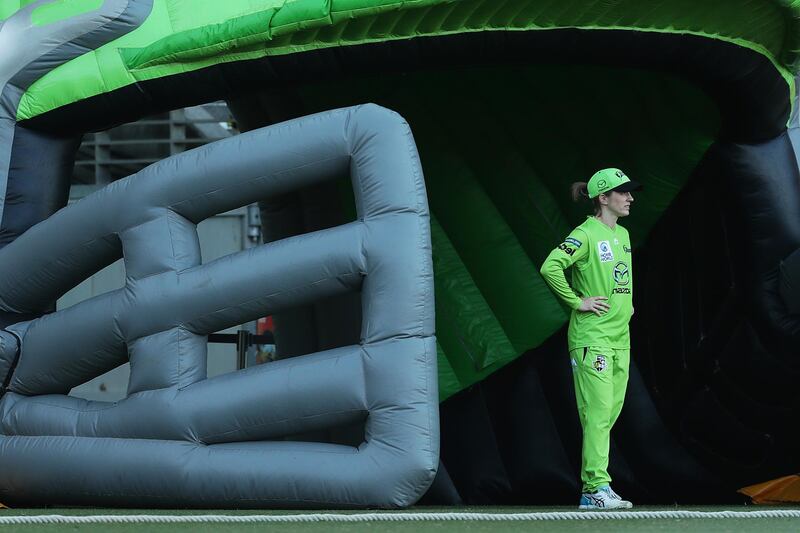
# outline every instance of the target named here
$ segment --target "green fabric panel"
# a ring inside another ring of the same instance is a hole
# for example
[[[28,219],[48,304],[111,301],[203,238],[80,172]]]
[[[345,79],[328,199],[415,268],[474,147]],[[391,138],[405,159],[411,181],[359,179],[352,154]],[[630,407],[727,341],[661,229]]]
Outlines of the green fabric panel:
[[[95,10],[102,6],[104,0],[60,0],[49,4],[45,4],[35,8],[31,14],[31,19],[34,25],[42,26]]]
[[[525,329],[531,344],[513,343],[513,358],[548,338],[534,333],[541,320],[526,307],[544,306],[558,327],[566,323],[567,314],[547,289],[535,296],[514,276],[520,272],[535,280],[543,257],[592,211],[589,204],[573,204],[567,190],[572,181],[586,180],[598,167],[619,165],[644,184],[645,190],[637,193],[631,216],[622,223],[642,242],[661,213],[669,206],[717,135],[719,119],[715,105],[703,91],[681,79],[656,72],[623,68],[571,65],[457,69],[322,82],[297,88],[307,113],[369,101],[395,109],[410,122],[421,156],[431,205],[437,316],[436,329],[441,348],[462,389],[479,381],[511,360],[503,353],[481,368],[462,346],[465,329],[456,327],[454,315],[471,327],[492,316],[508,339],[516,328]],[[449,250],[464,267],[467,290],[453,276],[444,260]],[[454,292],[476,290],[489,309],[482,308],[466,297],[462,303],[442,291],[446,289]],[[451,395],[452,378],[440,379],[443,398]],[[474,330],[469,333],[471,339],[490,338],[489,334]],[[502,311],[510,308],[520,321],[508,320]]]
[[[154,0],[152,12],[140,27],[93,52],[86,53],[59,67],[33,84],[31,89],[36,88],[35,93],[28,92],[23,95],[18,111],[18,118],[25,115],[36,116],[54,108],[52,99],[48,98],[42,99],[30,96],[41,91],[42,94],[51,95],[66,102],[73,102],[110,91],[130,84],[136,81],[124,66],[117,47],[140,47],[153,42],[159,37],[172,32],[166,1]],[[100,63],[104,66],[101,72]]]
[[[270,23],[275,13],[274,8],[229,20],[221,24],[209,25],[173,34],[145,48],[124,48],[119,50],[125,63],[133,69],[174,62],[188,62],[213,55],[223,55],[231,50],[259,43],[270,36]]]
[[[517,146],[506,132],[506,127],[474,93],[462,90],[464,79],[449,72],[427,73],[426,97],[420,105],[425,105],[428,113],[440,124],[445,136],[457,147],[461,156],[468,164],[534,264],[540,265],[556,243],[560,242],[572,229],[561,207],[525,154],[536,150],[535,144]],[[468,109],[470,113],[454,113],[453,109]],[[490,70],[481,77],[494,77],[494,71]],[[476,135],[475,131],[492,132],[491,135]],[[538,123],[531,123],[528,128],[542,128]]]
[[[577,66],[544,66],[537,69],[492,69],[488,72],[467,71],[460,83],[468,84],[481,94],[488,94],[498,86],[504,87],[504,99],[486,99],[487,111],[497,117],[510,139],[509,146],[529,147],[520,151],[541,176],[572,227],[580,223],[585,215],[591,212],[591,205],[573,203],[567,191],[573,181],[586,181],[596,169],[612,166],[621,168],[632,178],[645,184],[645,192],[636,193],[632,219],[623,223],[629,229],[634,247],[640,243],[681,188],[699,160],[714,140],[719,126],[716,108],[701,90],[678,78],[640,70]],[[592,90],[586,90],[586,80],[592,80]],[[563,236],[550,243],[553,247]],[[646,202],[638,201],[644,194]]]
[[[352,19],[371,17],[385,13],[402,11],[451,3],[459,0],[332,0],[331,11],[331,19],[334,24]]]
[[[18,114],[21,121],[76,100],[116,89],[136,81],[180,73],[219,63],[328,47],[472,31],[502,30],[515,31],[576,27],[587,29],[622,29],[698,35],[722,40],[752,49],[770,59],[784,77],[793,97],[794,81],[790,71],[797,68],[800,6],[795,0],[663,0],[656,3],[638,0],[618,0],[603,2],[592,0],[568,0],[531,2],[527,0],[510,0],[500,3],[495,0],[424,0],[400,2],[385,0],[301,0],[285,3],[287,22],[282,31],[294,32],[271,38],[269,32],[262,32],[256,44],[247,39],[219,54],[214,46],[231,36],[221,32],[210,32],[200,48],[209,54],[192,53],[186,61],[163,63],[180,54],[157,59],[159,50],[168,50],[174,55],[179,49],[163,40],[178,32],[223,24],[229,20],[283,6],[282,0],[227,0],[223,2],[195,0],[155,0],[156,8],[150,18],[158,19],[103,47],[114,51],[124,48],[145,48],[141,53],[152,59],[146,63],[154,66],[129,72],[117,54],[91,53],[102,66],[102,75],[87,70],[77,59],[55,69],[30,88],[23,97]],[[81,89],[75,91],[66,86],[77,82]],[[321,15],[327,8],[332,14],[329,19]],[[311,17],[303,22],[295,17]],[[334,24],[323,29],[319,24]]]
[[[371,100],[396,110],[409,121],[419,147],[431,206],[437,317],[437,337],[462,387],[478,382],[525,351],[539,345],[566,322],[567,315],[540,277],[537,265],[531,261],[504,220],[456,152],[458,147],[441,128],[441,122],[453,119],[452,114],[465,114],[464,109],[450,105],[441,117],[432,114],[427,106],[429,92],[417,90],[430,73],[328,82],[301,88],[298,94],[308,105],[307,113]],[[500,331],[480,330],[492,326],[496,321]],[[506,348],[498,350],[504,338],[508,339]],[[442,388],[445,397],[455,392]],[[463,273],[457,274],[451,271],[454,265]],[[477,124],[472,131],[480,131],[483,125]],[[466,181],[468,185],[457,190]]]
[[[245,59],[265,56],[264,45],[279,36],[294,34],[308,29],[331,24],[330,13],[330,0],[296,0],[283,3],[278,1],[262,2],[270,8],[254,11],[255,1],[239,1],[236,6],[227,2],[216,4],[215,10],[207,11],[201,19],[225,21],[214,24],[200,24],[196,15],[186,19],[187,10],[178,10],[174,4],[170,4],[170,18],[181,22],[173,22],[173,27],[187,28],[171,34],[143,48],[121,50],[127,69],[140,70],[155,66],[184,63],[185,68],[194,61],[194,68],[217,63],[219,58],[236,59]],[[161,69],[149,72],[147,78],[164,71],[168,75],[170,71]],[[235,13],[248,13],[240,16]]]
[[[538,273],[538,266],[531,261],[500,213],[477,181],[471,169],[457,154],[458,148],[442,129],[442,120],[437,120],[426,106],[427,93],[416,89],[428,83],[428,72],[408,76],[372,78],[336,84],[336,88],[321,86],[315,95],[325,101],[318,104],[323,109],[360,101],[376,101],[400,112],[411,124],[419,148],[432,213],[441,225],[505,333],[517,355],[538,345],[566,322],[567,315]],[[449,112],[463,114],[465,110],[449,105]],[[487,357],[485,363],[490,366],[499,359]],[[342,95],[337,98],[330,98],[333,94]]]
[[[459,122],[456,117],[473,119],[472,106],[460,107],[458,100],[442,101],[444,112],[436,113],[428,93],[417,93],[403,86],[395,88],[396,94],[417,95],[414,102],[403,103],[403,97],[392,99],[410,120],[420,147],[431,206],[512,345],[517,355],[537,346],[553,333],[566,321],[568,315],[538,274],[539,265],[533,261],[508,223],[506,215],[487,193],[476,175],[476,169],[484,171],[484,181],[503,182],[497,171],[490,168],[495,161],[494,153],[479,147],[471,155],[473,163],[479,158],[490,163],[471,166],[465,154],[471,148],[458,143],[458,139],[445,130],[451,121]],[[502,136],[502,131],[486,130],[486,125],[474,120],[471,128],[464,126],[475,138],[475,132],[489,132]],[[505,364],[510,361],[502,352],[496,357],[487,357],[486,366],[497,363]],[[519,230],[527,238],[539,228],[534,225]],[[534,244],[544,253],[551,246],[545,241]],[[563,223],[560,213],[550,212]],[[453,81],[452,71],[443,77]],[[510,184],[498,184],[502,189]]]
[[[158,38],[166,37],[172,33],[201,28],[204,26],[220,24],[228,20],[260,12],[279,9],[286,4],[297,0],[154,0],[154,3],[164,3],[171,30]],[[315,0],[320,2],[325,0]]]
[[[272,22],[273,32],[273,36],[277,36],[286,35],[312,28],[316,28],[325,25],[330,25],[332,22],[330,16],[331,11],[330,0],[298,0],[292,3],[287,3],[283,8],[279,10]]]
[[[436,330],[442,345],[453,358],[453,367],[458,368],[458,362],[470,364],[457,373],[463,381],[467,381],[470,374],[483,369],[499,361],[510,361],[519,354],[511,344],[486,301],[444,231],[435,218],[431,216],[431,233],[433,249],[434,279],[436,302]]]
[[[436,318],[437,349],[439,361],[439,392],[441,402],[466,387],[478,381],[519,355],[510,343],[501,327],[435,216],[431,216],[431,234],[433,254]],[[343,178],[338,181],[341,202],[346,220],[356,219],[355,203],[350,179]]]
[[[433,242],[435,266],[439,355],[447,361],[439,378],[443,397],[480,380],[527,349],[537,346],[566,321],[566,314],[538,276],[539,259],[590,211],[590,206],[571,203],[566,190],[572,181],[585,180],[596,168],[618,165],[646,187],[636,195],[632,217],[625,222],[635,243],[640,242],[686,181],[719,129],[716,107],[701,90],[679,79],[654,72],[616,68],[561,65],[552,66],[477,68],[317,83],[297,90],[311,111],[372,101],[397,110],[409,120],[420,150],[434,216]],[[440,8],[384,12],[378,16],[273,38],[272,45],[290,47],[313,34],[316,43],[388,31],[394,21],[393,34],[416,31],[426,24],[449,25],[491,24],[510,16],[504,8],[514,2],[483,4],[481,9],[471,11],[472,2],[459,2]],[[66,69],[61,74],[74,76],[66,87],[63,79],[49,78],[48,90],[65,89],[84,95],[86,77],[95,72],[107,89],[119,82],[105,68],[101,77],[96,64],[123,63],[116,47],[105,47],[70,63],[83,62],[85,72]],[[164,1],[156,0],[156,12],[140,29],[116,41],[130,48],[147,48],[158,36],[174,35]],[[449,251],[458,276],[442,264],[442,254]],[[262,54],[262,43],[254,43],[244,54]],[[178,65],[190,70],[206,58]],[[561,3],[567,11],[578,7],[573,0]],[[167,64],[158,66],[166,73],[177,65]],[[501,349],[503,336],[512,350]],[[522,9],[516,19],[531,16]],[[582,17],[578,11],[561,16]],[[123,68],[124,79],[134,79]]]
[[[561,327],[566,319],[566,315],[519,244],[512,232],[466,166],[456,157],[437,157],[427,153],[423,166],[428,177],[428,190],[432,208],[499,322],[517,354],[536,346]]]
[[[227,20],[221,23],[197,26],[196,17],[192,17],[191,28],[171,34],[144,48],[122,48],[120,52],[127,67],[132,70],[173,63],[186,63],[223,56],[229,53],[250,53],[262,50],[263,44],[276,37],[331,23],[329,2],[324,0],[298,0],[279,7],[274,7]],[[229,15],[231,6],[226,4],[226,9],[206,15],[208,19],[212,14],[222,19]],[[250,12],[252,7],[249,3],[239,7]],[[180,28],[191,25],[185,21],[179,24]]]
[[[368,9],[377,10],[388,7],[396,7],[401,5],[405,2],[402,0],[332,0],[333,6],[333,10],[338,12],[355,11]]]
[[[154,0],[151,14],[139,28],[94,51],[83,55],[59,67],[33,84],[30,90],[23,97],[18,110],[18,118],[29,115],[36,116],[57,107],[53,99],[30,97],[32,89],[36,95],[39,91],[65,102],[77,101],[133,84],[136,80],[124,65],[120,50],[126,48],[143,48],[174,32],[172,19],[177,15],[169,13],[171,6],[182,6],[182,12],[193,15],[174,20],[175,29],[187,27],[192,16],[201,25],[209,20],[226,20],[213,10],[225,6],[238,8],[242,12],[252,12],[254,4],[262,10],[271,5],[281,5],[284,0],[229,0],[225,2],[215,3],[192,0]],[[191,70],[182,64],[177,64],[179,72]],[[176,65],[172,64],[170,74],[174,74]],[[98,68],[102,63],[103,69]]]

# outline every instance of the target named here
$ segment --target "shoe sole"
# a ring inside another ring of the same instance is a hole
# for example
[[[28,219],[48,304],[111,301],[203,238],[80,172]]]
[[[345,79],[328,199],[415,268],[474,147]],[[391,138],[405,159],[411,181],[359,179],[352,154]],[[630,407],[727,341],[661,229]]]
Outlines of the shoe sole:
[[[623,504],[619,506],[613,507],[599,507],[588,505],[579,505],[579,510],[589,510],[604,511],[608,511],[624,509],[630,509],[634,506],[630,503],[626,503],[628,504]]]

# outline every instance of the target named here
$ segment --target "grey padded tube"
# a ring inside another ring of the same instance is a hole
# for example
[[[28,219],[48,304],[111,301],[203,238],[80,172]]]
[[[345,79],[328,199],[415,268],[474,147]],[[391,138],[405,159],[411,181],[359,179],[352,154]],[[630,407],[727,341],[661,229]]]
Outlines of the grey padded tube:
[[[371,104],[306,117],[254,131],[169,158],[57,212],[0,251],[0,309],[21,312],[58,296],[124,252],[127,278],[125,287],[29,322],[7,328],[21,340],[21,351],[0,408],[0,500],[15,503],[137,506],[254,507],[378,506],[399,507],[413,504],[430,485],[438,464],[438,401],[429,216],[421,168],[410,128],[397,114]],[[362,323],[360,344],[271,363],[210,379],[205,379],[206,336],[212,332],[326,296],[362,291]],[[356,222],[277,241],[201,265],[195,224],[213,214],[350,173],[359,214]],[[126,361],[131,360],[130,397],[117,403],[91,402],[65,396],[70,388]],[[285,436],[362,422],[366,439],[359,447],[282,441]],[[11,337],[3,336],[2,366],[8,366]]]

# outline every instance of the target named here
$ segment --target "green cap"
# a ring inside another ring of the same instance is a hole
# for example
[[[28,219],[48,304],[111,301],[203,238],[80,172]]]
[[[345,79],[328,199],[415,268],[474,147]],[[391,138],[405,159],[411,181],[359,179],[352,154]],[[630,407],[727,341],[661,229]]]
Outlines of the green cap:
[[[597,171],[590,179],[587,186],[589,198],[595,198],[601,194],[606,194],[612,191],[623,192],[630,192],[642,189],[640,184],[629,179],[625,173],[619,169],[615,168],[607,168]]]

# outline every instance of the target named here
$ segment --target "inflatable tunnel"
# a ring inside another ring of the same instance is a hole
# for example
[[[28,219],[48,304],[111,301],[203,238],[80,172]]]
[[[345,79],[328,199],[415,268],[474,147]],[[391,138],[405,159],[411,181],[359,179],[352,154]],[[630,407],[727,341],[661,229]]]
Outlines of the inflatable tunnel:
[[[431,503],[574,503],[579,491],[580,435],[566,350],[565,327],[568,316],[537,273],[543,258],[587,213],[588,207],[570,202],[567,186],[606,166],[618,167],[644,185],[625,224],[632,237],[637,284],[634,296],[631,379],[624,409],[613,434],[611,473],[617,487],[638,502],[736,502],[738,488],[798,471],[797,347],[800,336],[800,178],[797,155],[796,82],[800,6],[785,0],[672,0],[595,2],[587,0],[328,0],[197,2],[154,0],[2,3],[0,35],[16,52],[0,59],[3,86],[0,131],[1,243],[9,244],[64,205],[80,135],[169,109],[225,98],[244,132],[313,114],[370,102],[398,112],[410,125],[419,151],[430,208],[442,463],[424,501]],[[359,199],[345,177],[260,199],[265,241],[276,242],[360,221]],[[284,360],[359,343],[364,293],[339,295],[280,309],[275,315],[277,351]],[[3,306],[3,325],[9,327],[50,312],[56,293],[31,309]],[[320,440],[352,439],[352,428],[327,428]],[[0,495],[13,502],[17,484],[0,476]]]

